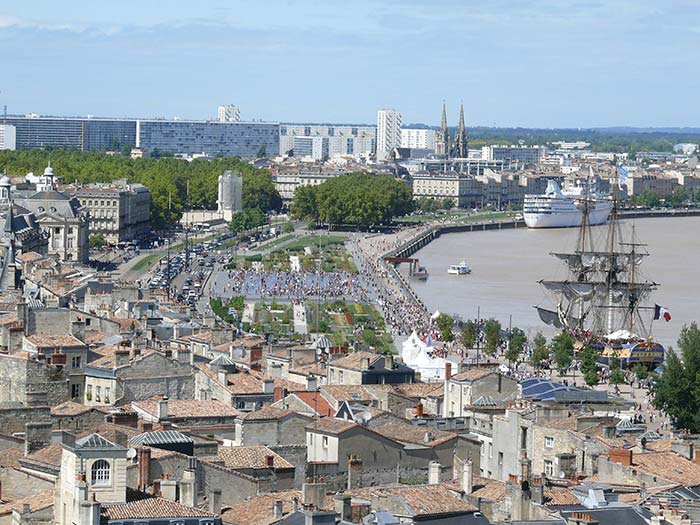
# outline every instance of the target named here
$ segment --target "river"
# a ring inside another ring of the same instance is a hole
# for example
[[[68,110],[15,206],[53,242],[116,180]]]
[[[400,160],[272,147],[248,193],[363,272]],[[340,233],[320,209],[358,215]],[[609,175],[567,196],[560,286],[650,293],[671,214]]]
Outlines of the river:
[[[563,264],[548,253],[574,250],[578,236],[578,229],[547,229],[531,230],[523,228],[448,234],[443,235],[415,254],[431,274],[427,281],[411,280],[413,288],[431,311],[437,310],[459,315],[464,319],[476,317],[478,307],[483,318],[495,317],[507,328],[511,315],[513,326],[520,327],[532,336],[539,330],[549,337],[556,332],[541,322],[533,305],[552,306],[551,298],[537,282],[541,279],[565,279],[567,273]],[[654,338],[666,346],[675,345],[682,326],[700,318],[700,243],[696,234],[700,229],[700,217],[650,218],[623,221],[623,232],[629,233],[633,224],[638,242],[645,243],[650,256],[643,259],[640,280],[656,281],[661,286],[651,297],[651,307],[654,302],[667,308],[672,316],[671,322],[655,321],[652,328]],[[464,259],[472,267],[472,274],[463,276],[448,275],[446,269]],[[601,239],[608,227],[600,226],[593,229],[594,239]],[[400,272],[407,276],[407,265],[401,265]]]

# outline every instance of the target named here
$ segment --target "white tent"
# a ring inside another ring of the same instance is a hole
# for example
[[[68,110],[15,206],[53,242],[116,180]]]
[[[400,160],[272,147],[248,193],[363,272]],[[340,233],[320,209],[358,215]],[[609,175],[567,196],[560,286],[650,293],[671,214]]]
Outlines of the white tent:
[[[405,364],[417,372],[421,374],[421,380],[426,382],[433,381],[444,381],[446,360],[442,358],[431,357],[425,344],[414,331],[404,343],[403,342],[401,356]]]
[[[436,310],[431,316],[430,319],[432,320],[436,320],[441,314],[442,313],[438,311],[440,310]]]

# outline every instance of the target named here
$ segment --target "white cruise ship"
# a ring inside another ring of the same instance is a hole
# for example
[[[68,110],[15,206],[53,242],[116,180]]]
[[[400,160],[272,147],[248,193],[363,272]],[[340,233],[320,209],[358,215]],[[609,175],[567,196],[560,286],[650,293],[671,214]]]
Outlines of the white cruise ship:
[[[602,224],[606,222],[612,208],[613,202],[609,196],[599,194],[594,191],[587,193],[583,186],[577,186],[564,192],[555,180],[549,180],[544,195],[525,195],[523,209],[523,218],[528,228],[545,228],[576,227],[581,225],[583,215],[582,207],[588,199],[590,225]]]

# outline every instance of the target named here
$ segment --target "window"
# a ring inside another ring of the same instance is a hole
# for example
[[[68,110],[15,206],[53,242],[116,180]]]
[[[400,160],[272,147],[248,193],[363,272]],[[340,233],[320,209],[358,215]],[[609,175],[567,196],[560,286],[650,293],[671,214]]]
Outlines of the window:
[[[105,400],[104,398],[105,403],[109,403],[110,401],[110,389],[111,388],[107,387],[105,389]]]
[[[98,402],[102,401],[101,400],[101,386],[97,386],[96,389],[96,395],[95,400]]]
[[[323,436],[322,439],[322,446],[325,448],[329,447],[328,446],[328,436]]]
[[[545,475],[549,477],[553,476],[553,462],[550,460],[545,460],[544,463],[544,467]]]
[[[94,462],[91,469],[91,484],[99,486],[110,485],[110,467],[109,463],[105,460],[99,460]]]
[[[544,444],[546,448],[553,448],[554,446],[554,437],[550,436],[545,436],[544,440]]]
[[[81,356],[73,356],[71,362],[72,360],[72,368],[80,368],[81,366]]]
[[[498,465],[503,465],[503,462],[504,456],[503,452],[499,452],[498,455]]]
[[[78,398],[80,395],[80,384],[72,384],[71,387],[71,397],[74,398]]]

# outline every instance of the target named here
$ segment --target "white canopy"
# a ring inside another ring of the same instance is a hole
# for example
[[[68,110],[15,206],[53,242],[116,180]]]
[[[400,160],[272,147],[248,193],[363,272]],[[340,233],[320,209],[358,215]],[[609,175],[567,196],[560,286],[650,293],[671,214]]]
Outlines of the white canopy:
[[[426,382],[433,381],[444,381],[446,360],[443,358],[431,357],[428,351],[429,348],[414,331],[402,345],[402,349],[401,356],[405,364],[417,372],[421,374],[421,380]]]
[[[442,313],[438,311],[440,310],[436,310],[431,316],[430,319],[433,320],[437,319],[441,314]]]

